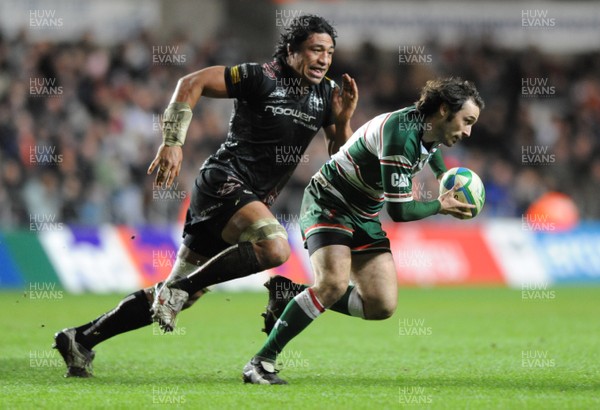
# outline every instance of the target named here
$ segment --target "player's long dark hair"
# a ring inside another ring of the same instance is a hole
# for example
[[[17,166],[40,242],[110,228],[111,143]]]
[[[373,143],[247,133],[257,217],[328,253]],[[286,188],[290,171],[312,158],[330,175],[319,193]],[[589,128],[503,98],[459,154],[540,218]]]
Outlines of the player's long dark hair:
[[[419,100],[415,103],[417,111],[425,116],[429,116],[437,111],[442,103],[446,104],[452,113],[459,112],[466,100],[471,99],[482,111],[485,104],[474,84],[457,77],[447,77],[428,81],[421,91]]]
[[[337,34],[334,28],[328,21],[321,17],[316,15],[302,15],[295,18],[292,22],[280,35],[280,39],[276,46],[273,58],[284,63],[288,54],[287,47],[288,43],[292,52],[298,50],[301,44],[313,33],[325,33],[330,34],[335,48]]]

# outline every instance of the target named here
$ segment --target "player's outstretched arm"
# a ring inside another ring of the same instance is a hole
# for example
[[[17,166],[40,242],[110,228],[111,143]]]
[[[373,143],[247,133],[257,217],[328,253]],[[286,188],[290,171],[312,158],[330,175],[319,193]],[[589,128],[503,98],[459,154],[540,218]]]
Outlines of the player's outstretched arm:
[[[331,155],[338,151],[341,146],[350,138],[353,133],[350,123],[358,102],[358,88],[354,79],[347,74],[342,75],[342,86],[340,90],[334,90],[332,104],[332,109],[335,120],[334,124],[325,128],[328,151],[329,155]]]
[[[189,104],[192,109],[195,106],[201,96],[216,98],[228,98],[225,80],[225,66],[213,66],[192,73],[180,78],[170,101],[171,103],[178,102]]]
[[[197,103],[201,96],[216,98],[228,98],[224,74],[225,66],[213,66],[195,72],[180,78],[168,106],[163,115],[163,142],[160,146],[154,159],[148,169],[147,173],[151,174],[158,168],[155,181],[156,185],[170,187],[180,172],[183,156],[181,147],[185,141],[187,130],[191,121],[193,108]]]
[[[394,222],[407,222],[422,219],[439,213],[451,215],[458,218],[471,216],[469,209],[476,206],[465,204],[454,198],[454,193],[459,187],[458,183],[452,189],[441,195],[435,201],[420,201],[398,202],[387,202],[387,211]]]

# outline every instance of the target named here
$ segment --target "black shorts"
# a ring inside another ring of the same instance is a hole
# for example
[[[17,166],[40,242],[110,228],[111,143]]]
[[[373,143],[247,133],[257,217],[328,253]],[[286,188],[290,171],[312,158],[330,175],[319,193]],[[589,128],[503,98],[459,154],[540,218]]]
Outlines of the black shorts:
[[[201,170],[193,186],[188,210],[186,216],[183,235],[183,244],[200,255],[207,257],[212,257],[231,245],[223,240],[221,234],[224,228],[232,216],[241,208],[251,202],[260,200],[248,186],[238,178],[218,169],[213,168]]]

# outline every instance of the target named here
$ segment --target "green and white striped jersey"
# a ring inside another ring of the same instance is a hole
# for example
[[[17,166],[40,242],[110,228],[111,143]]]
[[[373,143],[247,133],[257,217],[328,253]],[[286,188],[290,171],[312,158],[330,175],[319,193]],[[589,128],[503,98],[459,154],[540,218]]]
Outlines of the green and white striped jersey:
[[[349,208],[365,218],[372,218],[378,215],[386,201],[399,203],[413,201],[412,186],[412,177],[428,163],[437,177],[446,171],[438,144],[428,151],[423,145],[421,135],[432,125],[425,122],[423,115],[417,112],[414,105],[400,110],[379,115],[360,127],[330,160],[320,170],[315,177],[327,191],[345,203]]]

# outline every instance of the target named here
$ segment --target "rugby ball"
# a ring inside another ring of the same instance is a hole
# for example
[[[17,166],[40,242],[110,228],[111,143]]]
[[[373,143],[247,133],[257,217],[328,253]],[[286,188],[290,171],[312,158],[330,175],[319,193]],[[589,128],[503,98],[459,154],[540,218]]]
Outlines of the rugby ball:
[[[461,219],[470,219],[478,215],[481,211],[485,202],[485,188],[479,176],[473,171],[464,167],[456,167],[447,171],[442,177],[440,181],[440,195],[452,189],[455,184],[459,183],[459,188],[455,191],[454,198],[461,202],[468,204],[474,205],[477,207],[469,210],[472,212],[470,217],[464,217]]]

